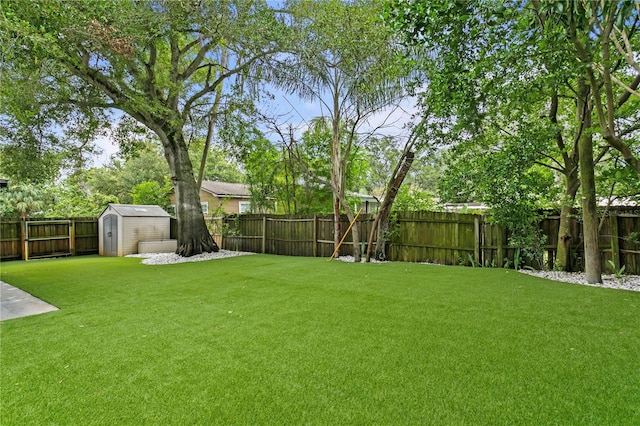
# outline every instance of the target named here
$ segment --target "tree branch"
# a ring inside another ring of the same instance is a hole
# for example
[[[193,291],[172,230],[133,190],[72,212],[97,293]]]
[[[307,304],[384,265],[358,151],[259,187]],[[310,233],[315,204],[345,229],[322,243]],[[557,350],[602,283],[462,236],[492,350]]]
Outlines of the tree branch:
[[[201,90],[197,92],[186,101],[183,110],[182,116],[184,117],[188,116],[190,110],[193,104],[199,99],[215,90],[226,79],[247,69],[255,62],[270,54],[275,53],[275,51],[269,51],[253,57],[247,62],[239,66],[224,73],[221,73],[216,80],[208,85],[205,85]]]
[[[199,50],[195,57],[182,73],[178,74],[179,81],[184,81],[190,78],[193,73],[197,71],[198,68],[204,59],[206,55],[211,49],[215,44],[216,40],[211,40],[203,45]],[[185,52],[178,50],[178,54],[181,56]],[[198,40],[195,41],[189,44],[191,45],[197,44]]]

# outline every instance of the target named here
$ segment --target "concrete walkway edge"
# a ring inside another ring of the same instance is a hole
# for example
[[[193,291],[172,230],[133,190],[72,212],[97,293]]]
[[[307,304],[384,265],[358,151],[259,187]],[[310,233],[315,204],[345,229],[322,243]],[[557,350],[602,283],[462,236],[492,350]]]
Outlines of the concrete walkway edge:
[[[58,308],[45,302],[26,292],[4,282],[0,281],[0,321],[34,315],[58,310]]]

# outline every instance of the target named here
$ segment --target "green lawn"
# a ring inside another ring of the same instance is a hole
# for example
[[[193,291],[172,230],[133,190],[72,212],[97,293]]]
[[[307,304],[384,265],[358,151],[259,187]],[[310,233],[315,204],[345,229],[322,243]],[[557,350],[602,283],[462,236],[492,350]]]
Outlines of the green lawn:
[[[1,425],[105,425],[126,424],[181,425],[418,424],[640,424],[640,293],[552,282],[501,269],[481,269],[398,263],[363,265],[318,259],[256,255],[204,262],[148,267],[138,259],[87,257],[21,262],[3,262],[1,278],[61,308],[57,312],[1,322]]]

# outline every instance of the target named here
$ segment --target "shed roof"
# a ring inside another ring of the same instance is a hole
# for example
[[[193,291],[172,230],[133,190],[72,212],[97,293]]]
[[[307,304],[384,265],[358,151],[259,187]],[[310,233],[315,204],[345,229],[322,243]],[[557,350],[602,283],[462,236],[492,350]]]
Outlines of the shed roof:
[[[250,194],[249,185],[240,183],[234,183],[214,181],[205,181],[202,182],[201,189],[217,197],[250,198]]]
[[[156,205],[140,205],[118,204],[114,204],[110,203],[100,216],[101,216],[111,209],[121,216],[126,217],[171,217],[168,213],[160,207]]]

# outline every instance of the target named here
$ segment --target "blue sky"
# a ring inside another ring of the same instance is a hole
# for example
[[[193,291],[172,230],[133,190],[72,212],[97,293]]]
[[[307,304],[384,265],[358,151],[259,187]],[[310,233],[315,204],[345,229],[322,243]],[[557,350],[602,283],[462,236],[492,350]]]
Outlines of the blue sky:
[[[275,98],[261,105],[261,109],[279,116],[278,122],[284,128],[289,124],[293,127],[298,135],[307,129],[309,121],[323,114],[320,101],[309,102],[301,100],[297,95],[289,95],[276,90],[272,90]],[[371,117],[361,130],[365,132],[375,130],[378,134],[398,137],[402,142],[407,137],[409,132],[405,127],[412,119],[412,115],[416,113],[415,99],[407,98],[396,107],[391,107]],[[100,137],[95,141],[103,153],[94,157],[93,165],[99,167],[108,163],[111,157],[118,153],[118,148],[109,137]],[[277,137],[266,135],[271,140],[277,143]],[[116,116],[122,114],[117,111]]]

